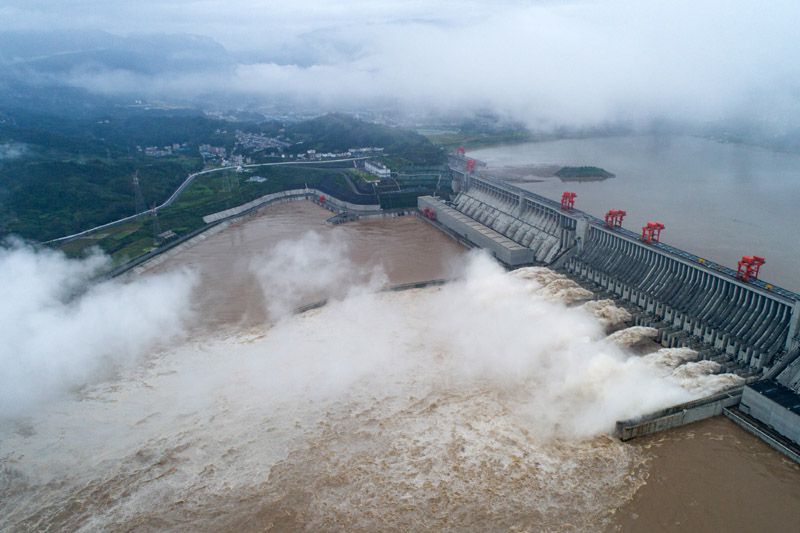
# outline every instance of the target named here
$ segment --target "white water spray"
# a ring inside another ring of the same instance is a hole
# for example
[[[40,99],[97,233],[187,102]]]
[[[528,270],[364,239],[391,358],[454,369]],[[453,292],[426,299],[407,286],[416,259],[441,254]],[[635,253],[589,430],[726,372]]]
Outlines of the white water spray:
[[[226,338],[199,338],[151,355],[148,364],[123,370],[118,379],[85,388],[79,396],[44,404],[35,417],[4,426],[0,434],[0,527],[24,528],[53,523],[65,528],[153,527],[189,523],[196,529],[260,528],[281,519],[285,529],[466,528],[552,526],[569,521],[585,529],[601,524],[607,513],[630,497],[642,481],[635,471],[641,460],[636,451],[604,436],[616,421],[702,396],[723,386],[718,376],[685,370],[674,354],[640,358],[606,338],[606,327],[589,307],[579,306],[564,280],[542,270],[509,275],[482,253],[469,258],[461,280],[439,287],[393,294],[351,289],[347,281],[358,268],[334,248],[316,247],[319,254],[311,260],[302,249],[316,238],[312,236],[278,247],[259,265],[266,299],[279,313],[296,305],[309,277],[314,288],[334,298],[327,306]],[[143,278],[144,287],[160,278]],[[149,309],[142,300],[136,309]]]

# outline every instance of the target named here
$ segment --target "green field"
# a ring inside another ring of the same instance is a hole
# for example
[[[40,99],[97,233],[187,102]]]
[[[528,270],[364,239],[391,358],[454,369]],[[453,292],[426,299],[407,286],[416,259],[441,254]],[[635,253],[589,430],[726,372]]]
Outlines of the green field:
[[[264,195],[286,190],[308,187],[325,189],[344,197],[352,193],[345,176],[357,177],[351,169],[333,168],[329,169],[294,166],[270,166],[247,172],[237,172],[233,170],[225,170],[200,176],[191,183],[171,206],[158,212],[158,232],[172,230],[179,236],[203,227],[203,216],[243,204]],[[138,220],[124,223],[63,244],[59,247],[70,256],[79,256],[85,254],[89,248],[96,246],[112,257],[114,265],[118,265],[141,255],[156,247],[154,218],[147,216]],[[249,182],[248,178],[257,174],[268,179],[263,182]]]
[[[135,214],[133,175],[137,173],[145,206],[163,202],[179,185],[189,173],[201,169],[202,163],[199,157],[184,155],[157,159],[141,157],[101,158],[80,158],[75,156],[61,160],[52,160],[50,155],[35,155],[0,166],[0,193],[5,193],[4,202],[0,203],[0,217],[3,233],[16,234],[26,238],[43,241],[76,232]]]
[[[496,145],[521,143],[533,140],[534,138],[528,131],[522,130],[514,130],[510,131],[490,132],[468,131],[463,131],[455,132],[449,131],[440,133],[436,132],[425,135],[433,144],[442,147],[447,151],[451,151],[460,146],[471,149]]]
[[[394,169],[441,165],[445,161],[444,152],[421,135],[410,130],[365,122],[345,115],[331,114],[296,123],[223,121],[211,119],[196,111],[165,112],[113,107],[94,111],[98,115],[70,118],[27,110],[0,110],[0,147],[15,147],[14,157],[0,157],[0,239],[11,234],[40,243],[133,215],[136,210],[163,203],[188,175],[210,164],[218,164],[221,157],[201,156],[200,145],[209,144],[241,157],[259,161],[271,158],[266,152],[239,142],[242,133],[247,131],[278,140],[284,157],[291,160],[309,151],[342,153],[352,147],[383,147],[386,159]],[[183,206],[206,210],[222,209],[252,199],[252,192],[265,194],[301,181],[293,171],[272,171],[278,180],[261,184],[243,183],[233,180],[223,186],[207,180],[201,180],[181,200]],[[176,224],[179,230],[197,225],[198,213],[178,209],[163,212],[168,225]],[[147,156],[147,147],[171,147],[163,158]],[[345,195],[353,191],[343,182],[330,186]],[[134,176],[138,176],[139,192],[134,185]],[[310,179],[320,178],[313,172],[309,172]],[[145,247],[143,239],[134,250]],[[324,179],[336,182],[335,175]]]

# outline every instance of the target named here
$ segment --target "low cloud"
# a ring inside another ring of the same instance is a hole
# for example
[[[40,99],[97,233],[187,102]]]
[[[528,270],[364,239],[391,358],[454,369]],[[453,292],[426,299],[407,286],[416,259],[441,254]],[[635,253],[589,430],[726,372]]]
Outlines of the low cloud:
[[[268,314],[273,321],[290,315],[299,305],[328,299],[345,297],[353,291],[370,290],[386,285],[387,277],[380,267],[370,269],[356,264],[349,259],[349,244],[341,232],[334,230],[325,235],[312,231],[305,233],[297,239],[281,241],[267,254],[252,262],[251,269],[264,292]]]
[[[27,414],[43,403],[63,395],[69,391],[130,366],[155,349],[181,336],[190,314],[189,298],[194,282],[193,275],[183,271],[134,280],[129,283],[114,281],[95,283],[91,280],[110,264],[106,256],[96,254],[80,260],[68,259],[59,252],[35,249],[19,242],[9,242],[0,247],[0,389],[0,417]]]
[[[619,335],[609,339],[596,309],[575,305],[563,277],[540,268],[510,274],[481,251],[466,258],[461,279],[443,286],[399,292],[374,292],[359,279],[359,270],[342,250],[345,238],[323,239],[308,233],[302,250],[291,241],[274,247],[252,266],[267,270],[261,283],[266,301],[285,300],[279,309],[289,309],[308,288],[342,296],[325,306],[244,331],[192,338],[148,355],[147,365],[134,365],[109,382],[86,385],[82,395],[43,405],[42,393],[62,392],[66,384],[91,383],[91,373],[106,361],[121,362],[138,357],[179,329],[191,280],[183,274],[145,276],[128,285],[103,284],[80,294],[83,284],[106,260],[96,255],[82,262],[18,247],[0,255],[0,280],[14,279],[19,288],[0,285],[3,349],[0,400],[5,412],[24,401],[41,407],[34,417],[0,425],[0,457],[8,458],[0,490],[12,512],[0,513],[0,528],[53,523],[64,529],[107,528],[130,523],[188,523],[213,530],[221,516],[249,520],[249,511],[278,508],[315,525],[335,512],[336,524],[356,523],[351,529],[376,529],[371,517],[400,530],[415,529],[421,508],[445,527],[475,525],[471,515],[440,508],[443,497],[496,523],[527,523],[530,508],[552,511],[553,493],[591,528],[624,500],[618,491],[633,484],[636,449],[601,436],[619,420],[702,396],[742,381],[734,375],[711,375],[721,369],[711,361],[691,362],[698,354],[681,347],[639,357],[619,345]],[[314,499],[286,497],[313,491]],[[647,336],[647,331],[631,330],[628,336]],[[87,489],[97,498],[85,506]],[[552,527],[566,522],[559,514]]]
[[[27,144],[12,142],[10,143],[0,143],[0,162],[21,158],[27,151]]]
[[[478,3],[431,5],[427,3],[370,2],[342,9],[330,2],[301,2],[289,9],[275,4],[257,5],[242,0],[226,7],[226,19],[199,2],[182,2],[181,14],[151,28],[160,31],[187,31],[188,26],[223,43],[231,52],[228,58],[207,41],[182,40],[188,54],[197,45],[210,60],[206,67],[191,53],[193,69],[165,67],[157,73],[99,62],[74,68],[59,79],[97,92],[192,97],[244,95],[264,104],[279,100],[327,109],[371,106],[403,112],[465,114],[485,109],[540,129],[556,127],[588,127],[611,123],[643,125],[659,120],[695,123],[726,120],[758,120],[782,129],[790,126],[799,116],[800,67],[794,59],[800,52],[793,22],[800,17],[800,6],[794,2],[773,2],[767,10],[759,2],[673,2],[656,4],[617,0],[608,2],[505,2],[489,6]],[[128,24],[104,18],[105,6],[94,14],[93,28],[133,32],[134,12]],[[25,28],[25,9],[19,6],[10,19]],[[74,14],[60,23],[80,25]],[[168,11],[172,8],[153,4],[154,11]]]

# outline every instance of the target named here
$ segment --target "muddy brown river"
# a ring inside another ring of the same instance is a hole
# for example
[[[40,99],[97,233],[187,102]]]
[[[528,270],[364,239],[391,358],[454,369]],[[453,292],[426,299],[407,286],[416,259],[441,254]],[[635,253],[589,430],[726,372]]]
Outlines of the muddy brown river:
[[[800,521],[800,467],[726,419],[719,417],[627,444],[643,454],[644,463],[640,468],[645,482],[633,495],[632,499],[617,509],[609,529],[617,531],[719,531],[725,529],[740,531],[792,531]],[[281,240],[295,237],[306,231],[323,228],[329,213],[305,202],[271,207],[266,215],[243,221],[165,264],[166,268],[176,265],[200,265],[209,290],[204,292],[204,299],[224,302],[214,314],[219,321],[257,321],[266,318],[260,311],[264,306],[259,294],[247,289],[254,280],[246,274],[230,275],[247,270],[241,267],[251,258]],[[453,274],[455,262],[465,253],[463,248],[429,226],[411,217],[370,220],[340,226],[335,229],[346,234],[351,245],[349,252],[355,263],[384,266],[389,279],[394,284],[448,277]]]
[[[197,292],[198,306],[211,312],[203,311],[205,325],[217,326],[225,324],[252,325],[268,321],[263,292],[252,289],[259,284],[251,268],[254,262],[266,256],[275,245],[286,240],[298,239],[310,232],[320,232],[322,237],[309,245],[342,247],[348,258],[362,269],[348,273],[349,281],[363,281],[373,268],[381,268],[392,285],[451,277],[465,249],[430,226],[410,216],[387,219],[371,219],[333,227],[325,224],[331,213],[309,202],[293,202],[269,207],[258,216],[241,219],[225,229],[148,270],[161,272],[176,268],[192,268],[200,272],[202,289]],[[325,289],[304,296],[299,305],[325,296]],[[316,267],[325,268],[325,257]]]
[[[187,268],[196,274],[188,336],[153,351],[140,363],[109,379],[95,382],[0,431],[0,530],[223,531],[795,531],[800,519],[800,468],[724,418],[717,418],[626,444],[606,435],[617,413],[635,413],[646,400],[657,405],[685,397],[687,383],[609,344],[596,320],[575,305],[564,306],[562,292],[544,294],[538,284],[502,273],[422,221],[412,217],[365,220],[334,227],[324,224],[329,213],[306,201],[274,206],[206,237],[137,274],[140,279]],[[447,286],[393,293],[375,293],[377,286],[454,277],[463,279]],[[295,316],[292,308],[327,297],[329,305]],[[547,272],[535,271],[529,276],[549,280]],[[645,398],[656,388],[661,397]]]

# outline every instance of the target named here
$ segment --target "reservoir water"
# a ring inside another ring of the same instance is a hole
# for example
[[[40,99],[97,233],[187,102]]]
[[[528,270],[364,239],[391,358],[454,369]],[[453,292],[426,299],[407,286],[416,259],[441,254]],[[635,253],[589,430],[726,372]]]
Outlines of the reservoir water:
[[[108,379],[95,380],[0,428],[0,530],[384,531],[757,531],[793,531],[800,518],[800,468],[722,418],[624,444],[601,432],[617,411],[635,410],[657,392],[665,398],[687,394],[666,367],[653,367],[609,345],[596,318],[562,299],[565,282],[541,270],[531,274],[537,281],[511,276],[466,251],[426,223],[411,217],[360,221],[336,227],[325,225],[328,213],[307,201],[271,207],[204,239],[135,276],[131,284],[187,269],[195,273],[188,335],[152,350]],[[394,293],[374,293],[377,286],[457,276],[466,279],[451,286]],[[296,316],[285,309],[331,296],[331,304]]]
[[[304,257],[294,257],[305,267],[320,272],[330,265],[330,258],[324,252],[329,248],[339,248],[358,269],[342,273],[341,278],[323,279],[311,285],[314,272],[298,272],[299,277],[306,279],[302,284],[299,278],[294,286],[304,285],[311,288],[308,293],[299,294],[292,302],[299,306],[323,298],[337,288],[329,286],[338,284],[345,286],[363,281],[377,267],[381,268],[389,284],[395,285],[447,277],[452,274],[456,261],[466,252],[463,248],[430,226],[421,223],[413,217],[399,217],[391,219],[375,219],[332,227],[325,222],[331,213],[308,202],[272,206],[259,216],[246,218],[235,222],[221,233],[211,236],[200,245],[190,247],[147,271],[162,272],[177,268],[195,269],[200,274],[200,287],[196,290],[197,306],[210,311],[202,314],[202,327],[230,325],[245,327],[261,324],[269,320],[264,291],[257,290],[259,283],[253,266],[263,260],[277,243],[299,239],[309,232],[317,232],[319,239],[310,241]],[[266,291],[267,296],[275,291],[274,286]]]
[[[626,136],[564,140],[493,147],[471,151],[469,155],[489,163],[489,170],[530,165],[597,166],[617,176],[603,181],[563,182],[557,178],[538,178],[531,176],[529,182],[516,185],[559,201],[563,191],[577,191],[576,207],[600,218],[610,209],[623,209],[628,212],[623,226],[638,232],[647,221],[656,220],[665,223],[662,241],[735,269],[742,255],[760,255],[766,258],[761,278],[794,291],[800,291],[800,239],[796,231],[800,224],[800,155],[735,144],[723,144],[702,138],[678,136]]]

